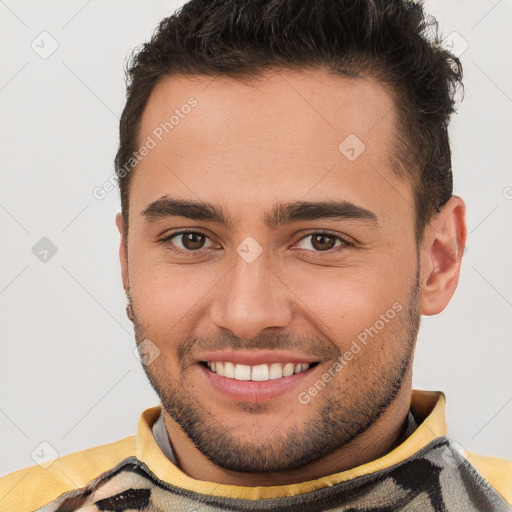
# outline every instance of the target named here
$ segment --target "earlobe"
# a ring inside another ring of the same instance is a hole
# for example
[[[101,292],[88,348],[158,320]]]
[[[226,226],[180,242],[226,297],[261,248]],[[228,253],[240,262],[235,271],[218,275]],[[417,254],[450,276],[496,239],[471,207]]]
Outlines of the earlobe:
[[[465,203],[459,196],[453,196],[432,219],[426,229],[421,251],[422,298],[421,303],[421,315],[434,315],[443,311],[451,299],[456,289],[458,282],[462,257],[466,243],[467,233],[465,218]]]
[[[120,239],[119,254],[123,286],[126,292],[129,288],[128,267],[128,254],[127,241],[125,237],[124,220],[122,214],[119,212],[116,216],[116,225],[120,234]]]

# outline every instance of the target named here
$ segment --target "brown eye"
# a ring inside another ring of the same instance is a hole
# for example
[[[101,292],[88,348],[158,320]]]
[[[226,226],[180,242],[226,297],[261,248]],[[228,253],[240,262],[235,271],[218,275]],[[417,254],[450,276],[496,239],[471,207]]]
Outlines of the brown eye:
[[[313,235],[311,240],[311,244],[315,249],[320,251],[332,249],[335,245],[336,241],[336,238],[332,236],[320,234],[316,234],[318,235]]]
[[[194,231],[183,231],[172,234],[160,241],[166,244],[171,249],[176,252],[187,253],[199,252],[200,250],[210,248],[218,248],[217,244],[213,243],[207,235],[203,233]]]
[[[191,232],[189,233],[181,234],[183,247],[188,250],[197,250],[202,248],[205,242],[205,236],[198,233]]]
[[[341,246],[350,246],[351,244],[347,242],[339,236],[328,233],[323,233],[319,232],[310,234],[301,239],[298,244],[299,248],[310,250],[314,252],[325,252]]]

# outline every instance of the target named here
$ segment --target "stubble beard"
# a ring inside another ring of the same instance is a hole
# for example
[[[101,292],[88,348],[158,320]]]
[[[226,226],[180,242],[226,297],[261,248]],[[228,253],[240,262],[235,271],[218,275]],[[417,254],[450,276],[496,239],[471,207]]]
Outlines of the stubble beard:
[[[185,374],[188,368],[183,362],[184,348],[193,346],[195,340],[187,339],[178,351],[180,362],[180,369],[178,378],[172,376],[161,364],[160,357],[152,365],[142,366],[165,411],[182,429],[201,453],[217,466],[232,471],[246,473],[260,473],[283,472],[302,468],[326,456],[362,435],[376,422],[397,399],[413,361],[414,349],[420,323],[419,302],[420,293],[419,272],[417,272],[415,284],[411,287],[407,304],[400,314],[393,335],[386,340],[393,354],[388,365],[382,365],[380,357],[376,350],[368,353],[368,359],[359,371],[353,373],[354,378],[345,380],[343,387],[334,378],[313,401],[313,414],[299,425],[295,423],[284,433],[278,428],[289,417],[276,417],[273,429],[264,433],[257,433],[258,415],[268,411],[269,404],[235,402],[234,406],[247,416],[246,425],[255,431],[254,440],[248,441],[237,435],[238,429],[225,423],[204,405]],[[146,338],[147,329],[140,323],[134,307],[134,325],[137,344]],[[357,357],[365,357],[366,346]],[[297,402],[293,407],[305,407]],[[243,428],[245,437],[248,429]]]

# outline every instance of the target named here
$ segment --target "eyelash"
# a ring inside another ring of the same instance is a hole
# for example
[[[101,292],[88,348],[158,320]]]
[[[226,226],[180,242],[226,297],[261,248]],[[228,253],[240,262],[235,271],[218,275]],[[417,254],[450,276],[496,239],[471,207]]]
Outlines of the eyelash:
[[[172,246],[171,240],[180,235],[191,234],[203,236],[210,239],[206,233],[195,230],[182,230],[170,234],[162,239],[158,240],[158,242],[169,246],[168,249],[174,253],[179,255],[194,256],[203,254],[203,252],[209,250],[207,249],[189,250],[177,249]],[[316,251],[305,249],[301,249],[303,250],[321,257],[322,254],[331,254],[342,248],[355,248],[354,244],[346,239],[334,233],[327,231],[313,231],[303,236],[297,243],[299,243],[303,240],[313,235],[322,235],[332,237],[341,242],[341,245],[325,251]]]

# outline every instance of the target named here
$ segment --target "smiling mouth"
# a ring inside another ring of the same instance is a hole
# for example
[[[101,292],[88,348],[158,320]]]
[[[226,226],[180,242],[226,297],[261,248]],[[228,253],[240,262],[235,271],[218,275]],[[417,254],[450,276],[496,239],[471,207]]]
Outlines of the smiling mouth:
[[[262,381],[275,380],[301,373],[319,364],[318,362],[308,363],[281,363],[261,364],[252,366],[225,361],[200,361],[201,365],[220,376],[240,381]]]

